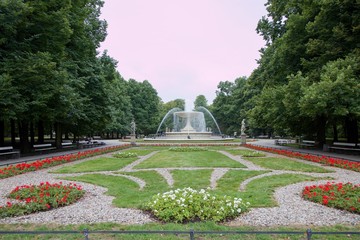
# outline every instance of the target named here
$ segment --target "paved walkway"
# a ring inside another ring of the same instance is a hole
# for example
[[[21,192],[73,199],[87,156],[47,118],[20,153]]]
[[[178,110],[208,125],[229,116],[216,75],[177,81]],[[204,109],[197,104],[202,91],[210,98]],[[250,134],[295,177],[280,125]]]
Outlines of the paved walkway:
[[[305,148],[307,149],[302,148],[298,148],[287,146],[275,145],[275,140],[273,139],[260,139],[260,140],[253,142],[248,142],[248,144],[259,146],[275,148],[279,149],[283,149],[296,152],[306,153],[314,155],[327,156],[337,158],[344,159],[352,161],[360,162],[360,155],[340,154],[341,153],[327,152],[323,151],[319,149],[313,149]]]
[[[336,153],[330,152],[326,152],[316,149],[302,149],[286,146],[275,145],[275,141],[272,139],[261,139],[254,142],[247,142],[249,144],[266,147],[276,148],[281,149],[285,149],[290,151],[294,151],[303,153],[307,153],[315,155],[321,155],[353,161],[360,162],[360,155],[353,155]],[[53,152],[51,153],[26,156],[15,159],[0,160],[0,167],[13,164],[25,162],[29,162],[66,154],[76,153],[89,150],[89,149],[77,149],[69,150],[58,152]],[[125,144],[129,144],[129,142],[122,142],[118,140],[100,140],[106,143],[106,145],[90,148],[91,149],[101,148]],[[233,143],[232,141],[228,143]]]
[[[324,184],[331,179],[337,182],[360,184],[360,173],[301,160],[293,159],[296,161],[320,167],[331,171],[323,173],[290,171],[266,169],[270,172],[249,178],[244,181],[239,182],[239,191],[246,191],[247,184],[258,179],[283,174],[299,174],[323,178],[311,181],[301,182],[277,188],[273,196],[276,201],[277,205],[272,207],[263,207],[253,208],[231,221],[226,222],[226,225],[235,226],[318,226],[342,224],[347,225],[358,225],[360,221],[360,215],[331,208],[305,200],[301,197],[301,193],[305,186],[317,184]],[[82,182],[80,184],[87,193],[82,199],[71,205],[51,210],[17,217],[0,219],[0,224],[8,224],[31,223],[40,224],[44,223],[63,224],[89,224],[103,222],[110,222],[122,224],[144,224],[157,222],[148,214],[140,210],[135,209],[114,207],[113,202],[115,198],[106,193],[109,189],[88,183]],[[88,158],[79,161],[67,163],[63,165],[19,175],[4,179],[0,179],[0,206],[5,204],[9,201],[16,204],[16,200],[7,198],[6,193],[10,192],[14,186],[19,186],[32,184],[37,185],[43,182],[58,182],[60,178],[65,183],[69,183],[63,177],[87,175],[89,172],[67,174],[61,173],[56,173],[56,169],[87,161],[92,158]],[[204,169],[197,167],[162,168],[150,168],[142,169],[134,167],[157,152],[152,152],[120,169],[112,171],[90,172],[94,174],[109,175],[113,179],[126,177],[139,185],[138,192],[147,184],[144,180],[127,174],[134,171],[140,172],[155,170],[164,178],[171,188],[174,182],[173,175],[174,170],[190,171]],[[232,171],[262,171],[262,168],[239,156],[232,155],[222,150],[221,153],[246,166],[248,168],[231,168]],[[209,184],[211,188],[216,189],[217,183],[230,168],[210,167],[205,169],[213,170]],[[110,152],[106,157],[113,157]],[[270,156],[274,154],[265,153]]]

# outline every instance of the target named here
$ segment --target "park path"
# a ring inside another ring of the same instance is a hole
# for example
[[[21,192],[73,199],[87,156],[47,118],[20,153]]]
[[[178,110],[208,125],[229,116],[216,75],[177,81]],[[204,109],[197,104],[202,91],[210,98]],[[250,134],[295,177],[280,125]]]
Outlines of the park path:
[[[300,193],[305,186],[315,184],[326,183],[326,180],[312,182],[305,182],[294,184],[279,188],[274,192],[274,199],[278,202],[278,207],[266,208],[251,208],[250,211],[227,223],[227,225],[236,226],[241,225],[264,226],[285,225],[322,225],[345,224],[360,224],[360,216],[358,215],[330,208],[317,204],[303,200]],[[50,222],[62,224],[73,224],[103,222],[112,222],[124,224],[142,224],[156,221],[141,211],[136,209],[120,208],[113,207],[112,202],[114,198],[106,194],[107,189],[99,186],[81,182],[81,184],[86,191],[85,197],[76,203],[68,206],[44,212],[14,218],[0,219],[0,223],[39,223]],[[0,180],[0,205],[5,205],[7,201],[13,201],[4,196],[16,186],[27,184],[39,184],[46,181],[52,182],[59,181],[62,177],[83,175],[88,173],[64,174],[56,174],[49,172],[65,166],[65,165],[55,167],[12,177]],[[291,171],[271,170],[271,172],[260,175],[250,178],[239,184],[239,191],[246,191],[246,185],[252,181],[263,177],[268,176],[286,173],[295,173],[304,174],[317,177],[331,177],[337,182],[351,182],[356,184],[360,184],[360,173],[338,168],[322,166],[327,169],[335,171],[331,173],[308,173]],[[145,169],[148,170],[155,170],[165,179],[169,186],[173,186],[174,182],[171,172],[173,170],[186,170],[211,169],[213,170],[210,180],[210,187],[216,190],[217,182],[230,168],[186,168],[165,168]],[[145,170],[133,168],[137,165],[156,154],[156,151],[144,156],[142,156],[137,160],[117,171],[107,171],[91,172],[94,173],[125,177],[137,183],[140,190],[146,186],[146,182],[139,178],[127,175],[124,173]],[[223,154],[247,167],[238,170],[269,170],[260,167],[244,159],[240,156],[235,156],[223,151],[219,151]],[[66,164],[71,165],[97,157],[90,158]],[[294,159],[294,161],[299,161],[318,166],[319,164],[307,162],[302,160]],[[113,154],[106,154],[105,156],[109,157]],[[60,180],[65,183],[70,181]],[[265,153],[270,157],[272,154]]]

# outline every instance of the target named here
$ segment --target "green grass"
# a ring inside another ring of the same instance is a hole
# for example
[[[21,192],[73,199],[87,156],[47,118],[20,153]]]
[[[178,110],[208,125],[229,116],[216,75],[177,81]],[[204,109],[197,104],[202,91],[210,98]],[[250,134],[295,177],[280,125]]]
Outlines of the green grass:
[[[270,157],[262,158],[258,158],[249,157],[245,158],[245,159],[252,162],[257,165],[268,169],[279,170],[297,171],[306,172],[324,173],[328,173],[333,172],[324,168],[304,163],[298,162],[297,161],[285,158]]]
[[[225,194],[229,195],[229,193],[234,193],[238,196],[240,184],[245,180],[249,178],[269,172],[270,171],[254,171],[236,170],[230,169],[222,178],[218,180],[217,185],[216,192],[220,193],[221,194]]]
[[[245,200],[250,202],[252,207],[272,207],[277,206],[277,203],[273,197],[274,191],[275,193],[276,188],[283,187],[292,184],[305,181],[311,181],[323,179],[324,178],[319,178],[298,174],[281,174],[279,175],[267,176],[262,178],[256,179],[250,182],[246,187],[245,191],[241,192],[240,196]]]
[[[127,158],[114,158],[104,157],[100,157],[95,159],[68,166],[63,167],[55,171],[52,172],[55,173],[73,173],[86,172],[107,171],[115,171],[120,169],[138,159],[137,157]]]
[[[249,150],[243,149],[230,149],[228,150],[224,150],[226,151],[233,155],[240,155],[244,157],[263,157],[267,155],[261,152]]]
[[[169,147],[163,148],[165,147],[159,148],[161,147],[156,148],[152,147],[135,147],[137,148],[132,148],[122,151],[123,152],[128,152],[137,154],[139,156],[144,156],[150,154],[152,152],[166,149]]]
[[[44,225],[34,224],[4,224],[0,225],[1,231],[11,231],[15,232],[22,231],[74,231],[79,232],[74,234],[48,234],[28,235],[24,234],[0,235],[0,239],[13,240],[29,240],[35,239],[42,240],[46,239],[69,240],[85,239],[82,233],[85,229],[90,230],[89,239],[113,240],[117,239],[128,240],[148,240],[152,239],[169,240],[190,239],[189,234],[181,234],[177,235],[173,234],[114,234],[93,233],[90,231],[182,231],[189,231],[194,228],[195,234],[194,239],[198,239],[207,240],[211,239],[226,240],[235,240],[239,239],[252,240],[301,240],[306,239],[306,226],[280,227],[258,227],[246,226],[232,227],[209,222],[203,223],[173,224],[158,224],[154,223],[139,225],[123,225],[112,223],[82,224],[80,225],[60,225],[48,224]],[[310,227],[313,232],[360,232],[360,225],[353,226],[347,225],[337,225],[333,226]],[[320,235],[314,234],[310,239],[319,240],[340,240],[347,239],[352,240],[360,238],[360,235]],[[301,234],[209,234],[199,234],[195,231],[222,232],[226,231],[231,232],[263,232],[267,231],[276,232],[296,232]]]
[[[212,151],[186,152],[162,151],[157,153],[148,159],[136,166],[135,168],[139,169],[152,168],[162,168],[185,167],[217,167],[240,168],[245,168],[245,166],[237,162],[218,152]]]
[[[166,182],[164,178],[155,171],[141,171],[143,172],[124,173],[127,175],[138,177],[146,182],[146,185],[144,189],[140,190],[138,184],[124,177],[120,176],[119,177],[99,174],[89,174],[80,176],[72,177],[67,177],[64,179],[75,181],[80,181],[90,183],[108,188],[107,194],[115,197],[113,204],[118,207],[133,208],[139,208],[151,198],[151,197],[159,192],[164,192],[170,189]]]
[[[172,175],[173,175],[174,183],[174,188],[181,188],[190,187],[194,189],[200,190],[201,189],[205,189],[210,186],[210,178],[213,171],[214,170],[175,170],[171,171]]]

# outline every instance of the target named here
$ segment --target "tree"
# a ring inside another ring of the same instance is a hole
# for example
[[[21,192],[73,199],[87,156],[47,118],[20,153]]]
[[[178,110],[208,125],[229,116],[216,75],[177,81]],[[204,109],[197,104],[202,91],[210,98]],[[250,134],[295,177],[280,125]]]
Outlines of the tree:
[[[138,82],[131,78],[128,82],[128,94],[131,100],[132,110],[132,115],[136,124],[136,128],[137,134],[143,134],[147,135],[156,132],[156,129],[160,121],[159,110],[160,112],[160,99],[158,96],[156,91],[148,81]]]
[[[194,103],[195,110],[198,107],[203,107],[207,108],[208,106],[207,102],[208,102],[205,96],[203,95],[198,95],[195,100]]]
[[[341,103],[336,111],[329,107],[332,96],[339,96],[340,91],[347,95],[342,89],[348,89],[339,83],[347,84],[348,79],[354,79],[349,72],[344,71],[345,67],[333,67],[332,76],[338,76],[333,78],[342,80],[325,80],[330,70],[325,70],[326,64],[346,59],[348,55],[359,56],[357,40],[360,34],[359,21],[360,11],[359,4],[356,0],[340,1],[292,1],[269,0],[267,4],[268,15],[259,22],[257,30],[267,42],[266,48],[262,49],[258,67],[249,78],[249,86],[255,89],[253,97],[246,102],[255,107],[249,112],[251,117],[250,121],[252,128],[259,126],[292,135],[302,135],[314,138],[321,144],[325,143],[326,134],[330,128],[334,129],[334,135],[337,139],[337,125],[345,121],[346,131],[352,141],[355,141],[356,135],[351,136],[350,132],[358,133],[356,114],[350,114],[346,117],[338,115],[338,111],[343,108]],[[347,61],[343,65],[351,66],[355,69],[354,64]],[[346,80],[340,76],[347,76]],[[344,117],[348,120],[340,120]]]

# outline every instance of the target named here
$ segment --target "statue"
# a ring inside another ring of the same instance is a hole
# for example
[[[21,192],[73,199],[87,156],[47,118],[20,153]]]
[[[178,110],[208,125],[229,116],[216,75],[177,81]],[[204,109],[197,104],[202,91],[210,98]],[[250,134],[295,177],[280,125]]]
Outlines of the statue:
[[[136,124],[134,120],[134,118],[131,122],[131,135],[135,135],[136,129]]]
[[[245,119],[243,119],[241,123],[241,135],[245,135],[246,126],[245,121]]]

